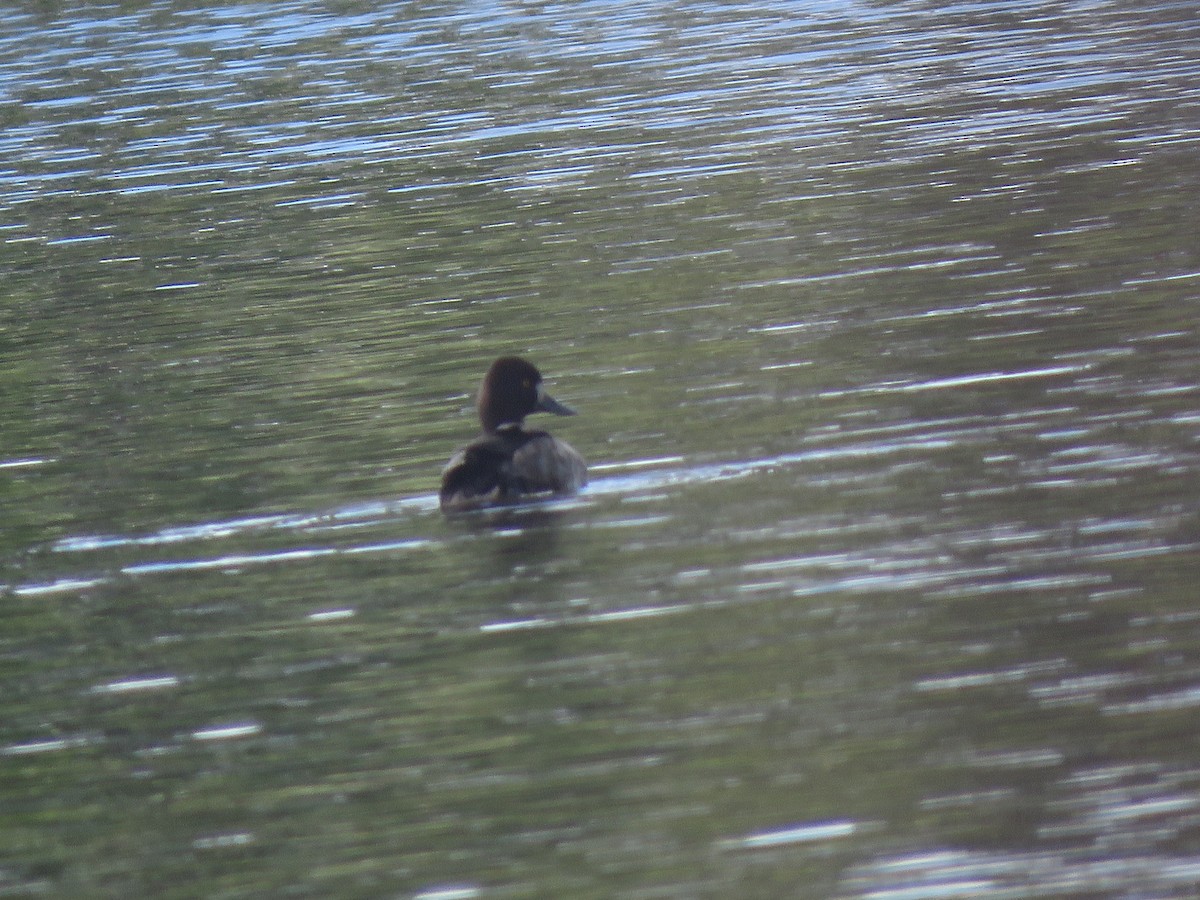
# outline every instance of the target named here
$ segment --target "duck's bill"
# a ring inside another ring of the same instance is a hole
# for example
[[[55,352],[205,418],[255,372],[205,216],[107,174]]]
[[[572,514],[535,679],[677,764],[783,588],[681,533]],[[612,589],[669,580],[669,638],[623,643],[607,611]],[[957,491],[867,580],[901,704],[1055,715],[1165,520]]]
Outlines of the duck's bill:
[[[540,393],[538,399],[536,410],[551,413],[562,416],[566,416],[577,415],[575,410],[561,403],[545,393]]]

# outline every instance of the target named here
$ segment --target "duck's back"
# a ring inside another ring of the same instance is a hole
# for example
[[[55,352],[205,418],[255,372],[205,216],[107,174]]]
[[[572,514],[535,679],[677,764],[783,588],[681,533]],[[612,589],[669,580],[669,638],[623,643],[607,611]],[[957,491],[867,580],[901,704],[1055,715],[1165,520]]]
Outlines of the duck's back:
[[[543,431],[528,431],[513,425],[479,437],[454,455],[443,472],[440,496],[442,509],[466,509],[518,501],[526,496],[547,493],[562,495],[573,494],[586,484],[586,463],[573,447]]]

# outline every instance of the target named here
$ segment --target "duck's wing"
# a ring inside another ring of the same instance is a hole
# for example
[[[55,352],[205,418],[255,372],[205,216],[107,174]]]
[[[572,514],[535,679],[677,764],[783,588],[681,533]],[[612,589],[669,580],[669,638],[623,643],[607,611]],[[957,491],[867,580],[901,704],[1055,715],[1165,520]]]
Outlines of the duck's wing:
[[[467,509],[488,505],[497,501],[505,491],[507,462],[506,455],[488,442],[481,441],[469,445],[456,452],[443,470],[439,498],[440,506],[444,509]]]

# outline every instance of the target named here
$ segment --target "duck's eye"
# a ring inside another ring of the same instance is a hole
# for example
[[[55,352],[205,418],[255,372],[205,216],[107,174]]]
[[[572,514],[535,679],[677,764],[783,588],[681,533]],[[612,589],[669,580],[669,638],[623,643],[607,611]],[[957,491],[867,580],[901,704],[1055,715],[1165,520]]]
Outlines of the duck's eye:
[[[527,378],[522,381],[523,388],[529,390],[532,386],[532,381]]]

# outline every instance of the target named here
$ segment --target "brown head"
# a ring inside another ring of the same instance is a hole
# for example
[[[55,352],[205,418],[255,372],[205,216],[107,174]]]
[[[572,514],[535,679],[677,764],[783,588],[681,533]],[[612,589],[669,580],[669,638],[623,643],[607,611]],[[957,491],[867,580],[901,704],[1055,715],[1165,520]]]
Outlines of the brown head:
[[[520,424],[526,416],[534,412],[548,412],[560,415],[574,415],[575,411],[553,399],[544,390],[542,376],[535,366],[522,358],[509,356],[497,359],[490,367],[481,384],[476,401],[477,410],[485,432],[492,433],[505,424]]]

